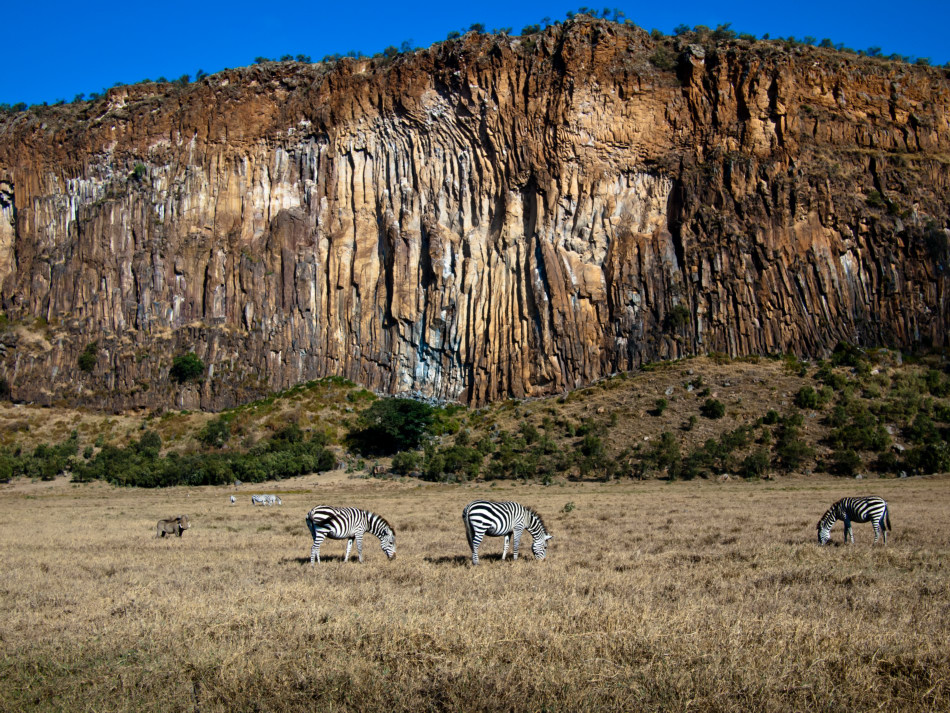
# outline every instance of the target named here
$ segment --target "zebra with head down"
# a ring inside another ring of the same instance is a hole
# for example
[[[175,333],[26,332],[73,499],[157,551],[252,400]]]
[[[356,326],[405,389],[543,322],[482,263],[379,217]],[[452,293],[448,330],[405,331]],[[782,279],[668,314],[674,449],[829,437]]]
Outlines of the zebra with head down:
[[[282,501],[278,496],[271,494],[262,494],[258,495],[252,495],[251,498],[252,505],[282,505]]]
[[[307,514],[306,522],[313,539],[311,551],[311,565],[320,561],[319,553],[322,542],[327,538],[334,539],[347,539],[347,544],[344,562],[348,561],[353,543],[356,542],[359,561],[363,562],[362,551],[363,535],[368,532],[379,538],[382,550],[391,561],[395,556],[395,532],[391,525],[382,517],[370,511],[346,507],[316,506]]]
[[[532,509],[515,502],[499,502],[478,500],[468,504],[463,511],[463,520],[469,545],[472,551],[473,567],[478,565],[478,549],[484,536],[504,536],[502,560],[506,558],[509,540],[513,540],[513,559],[517,561],[520,539],[526,529],[533,538],[532,551],[536,559],[543,560],[546,555],[547,542],[554,536],[548,533],[539,514]]]
[[[872,496],[852,498],[843,498],[835,502],[825,513],[817,524],[819,545],[827,544],[830,540],[830,532],[835,522],[839,519],[843,520],[845,543],[854,543],[854,539],[851,526],[852,522],[864,523],[870,521],[874,530],[874,544],[882,535],[884,545],[887,539],[887,531],[891,529],[887,502],[880,497]]]

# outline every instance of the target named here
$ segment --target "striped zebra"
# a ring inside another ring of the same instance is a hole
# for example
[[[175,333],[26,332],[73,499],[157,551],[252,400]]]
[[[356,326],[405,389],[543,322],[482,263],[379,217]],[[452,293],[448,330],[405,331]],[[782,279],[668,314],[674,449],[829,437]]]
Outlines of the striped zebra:
[[[262,494],[258,495],[252,495],[251,498],[252,505],[282,505],[282,501],[278,496],[271,494]]]
[[[364,534],[368,532],[379,538],[382,550],[391,561],[395,556],[395,533],[393,528],[384,518],[370,511],[346,507],[316,506],[306,516],[307,525],[313,538],[310,560],[312,566],[315,560],[320,563],[319,550],[325,538],[338,539],[347,539],[347,544],[344,562],[348,561],[354,539],[356,542],[359,561],[363,562],[362,547]]]
[[[517,560],[520,541],[523,532],[527,530],[533,537],[532,551],[536,559],[541,560],[545,559],[547,543],[553,536],[547,532],[541,517],[532,509],[515,502],[498,502],[478,500],[470,503],[464,508],[462,516],[469,545],[472,551],[473,567],[478,565],[478,548],[484,536],[504,536],[502,560],[506,557],[510,538],[513,538],[513,559]]]
[[[845,530],[844,541],[854,543],[854,539],[851,526],[852,522],[864,523],[870,521],[874,530],[874,544],[883,534],[883,544],[886,544],[887,531],[891,529],[888,506],[884,499],[875,496],[843,498],[834,503],[817,523],[818,541],[821,546],[830,542],[830,532],[835,522],[839,519],[843,519]]]

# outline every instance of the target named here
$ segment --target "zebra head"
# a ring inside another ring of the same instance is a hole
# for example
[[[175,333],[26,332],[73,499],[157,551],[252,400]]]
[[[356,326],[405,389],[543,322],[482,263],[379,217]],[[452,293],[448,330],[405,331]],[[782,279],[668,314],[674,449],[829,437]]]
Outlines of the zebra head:
[[[380,544],[383,551],[390,560],[395,559],[395,532],[390,528],[386,528],[383,534],[380,538]]]
[[[532,547],[532,552],[537,560],[542,560],[545,558],[546,554],[547,541],[553,538],[553,535],[545,533],[539,537],[535,538]]]
[[[828,544],[831,538],[830,534],[833,526],[837,519],[836,503],[822,516],[817,525],[818,545],[824,545]]]
[[[841,501],[839,500],[827,510],[818,522],[818,545],[827,545],[831,540],[831,529],[842,513],[838,510],[841,506]]]

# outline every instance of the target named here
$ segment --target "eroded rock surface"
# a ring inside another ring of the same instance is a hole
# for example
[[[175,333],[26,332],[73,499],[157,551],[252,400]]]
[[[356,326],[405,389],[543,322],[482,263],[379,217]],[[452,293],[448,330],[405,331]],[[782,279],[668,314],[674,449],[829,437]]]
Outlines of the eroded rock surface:
[[[882,345],[947,344],[947,242],[950,147],[950,84],[945,71],[818,50],[734,43],[705,48],[665,42],[676,69],[660,71],[650,60],[661,46],[639,29],[583,20],[527,38],[469,36],[388,61],[346,60],[334,66],[275,63],[219,73],[184,88],[153,84],[117,88],[95,103],[31,111],[0,122],[0,294],[7,319],[0,370],[18,399],[108,407],[222,408],[304,380],[338,374],[382,392],[473,402],[560,392],[647,361],[701,351],[821,354],[840,340]],[[209,367],[206,380],[181,387],[168,378],[172,357],[193,349]],[[97,363],[88,374],[78,368],[78,355],[96,340]]]

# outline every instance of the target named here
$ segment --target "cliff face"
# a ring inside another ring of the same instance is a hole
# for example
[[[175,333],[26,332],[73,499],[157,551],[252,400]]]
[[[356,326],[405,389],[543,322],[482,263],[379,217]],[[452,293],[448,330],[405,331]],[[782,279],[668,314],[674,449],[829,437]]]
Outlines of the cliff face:
[[[944,71],[800,48],[658,44],[640,30],[589,20],[522,39],[471,35],[386,62],[347,59],[335,66],[271,64],[220,73],[184,88],[144,84],[114,89],[96,103],[20,114],[0,124],[0,292],[6,316],[0,370],[17,398],[117,408],[165,406],[219,408],[311,378],[340,374],[378,391],[474,402],[559,392],[651,360],[701,351],[821,353],[840,340],[897,346],[947,345],[947,241],[950,150],[950,83]],[[210,366],[205,381],[181,388],[168,377],[172,357],[191,349]],[[97,363],[90,373],[79,370],[77,356],[95,340]],[[648,60],[659,52],[675,58],[675,68],[660,71]]]

